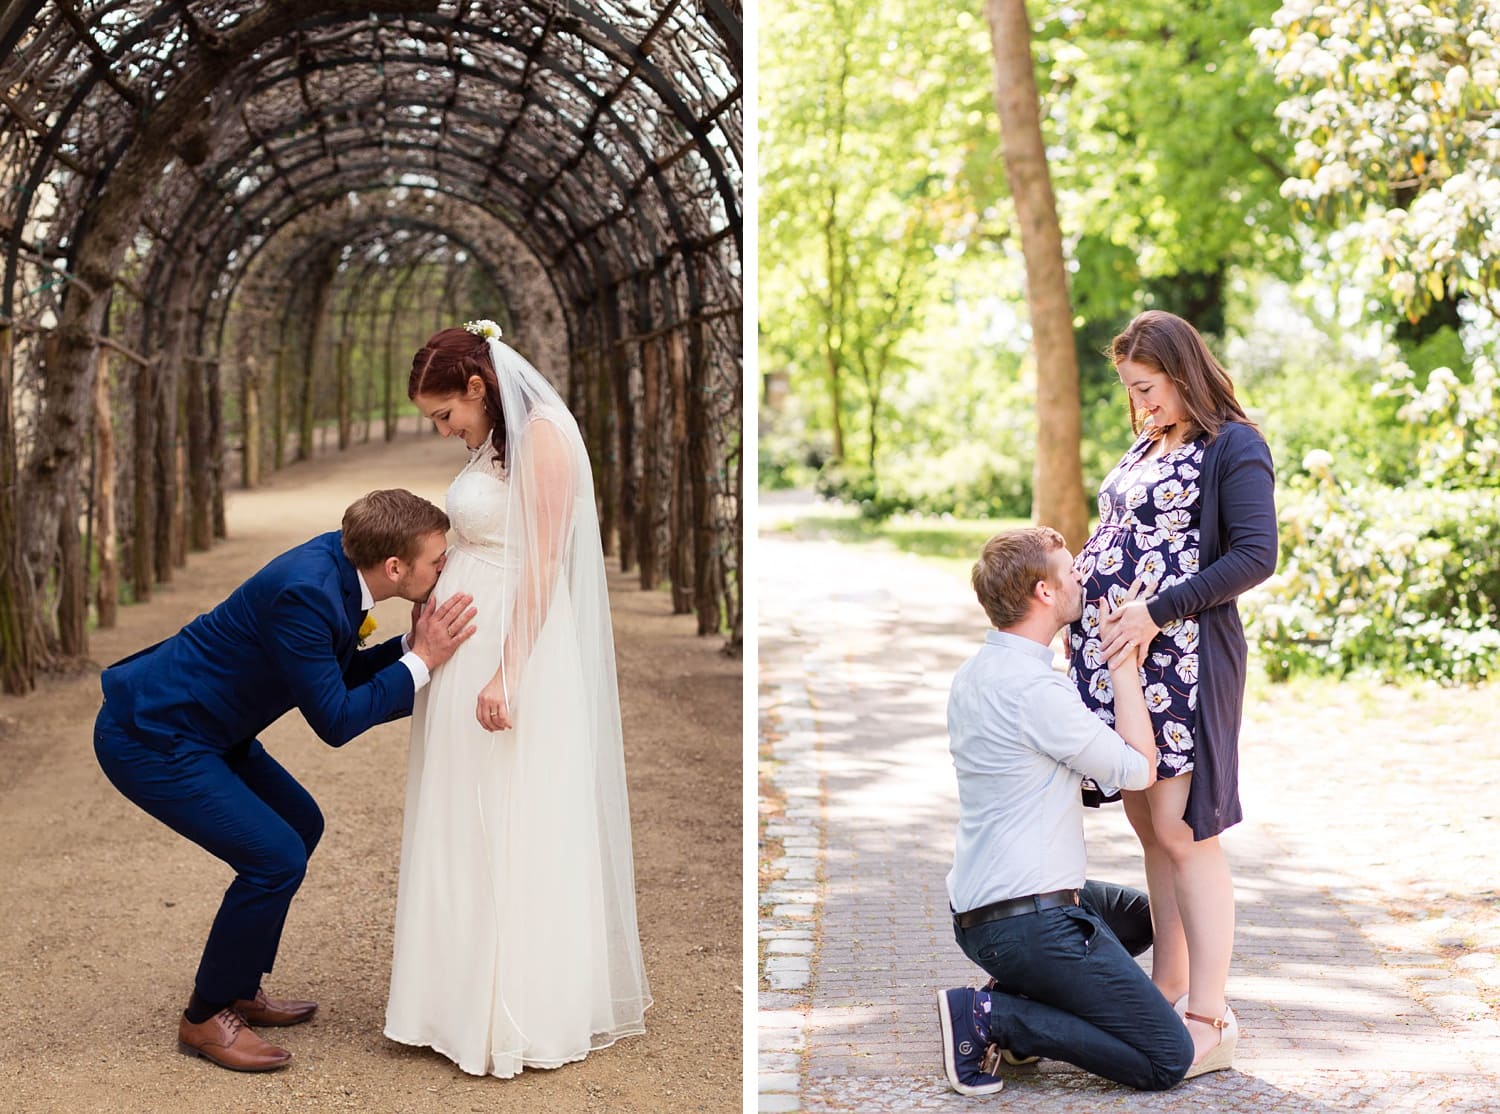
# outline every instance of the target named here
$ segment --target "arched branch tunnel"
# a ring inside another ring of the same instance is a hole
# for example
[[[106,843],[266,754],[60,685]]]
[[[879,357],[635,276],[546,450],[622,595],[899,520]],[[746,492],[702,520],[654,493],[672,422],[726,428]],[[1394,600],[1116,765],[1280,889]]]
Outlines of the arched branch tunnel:
[[[741,639],[742,57],[740,5],[719,0],[516,0],[307,0],[254,4],[236,0],[15,0],[0,11],[0,665],[7,691],[29,690],[39,669],[85,656],[89,624],[110,625],[119,602],[144,599],[195,551],[225,535],[224,492],[296,460],[417,425],[403,392],[409,355],[435,328],[486,315],[563,390],[591,447],[605,546],[650,589],[670,580],[675,608],[737,648]]]

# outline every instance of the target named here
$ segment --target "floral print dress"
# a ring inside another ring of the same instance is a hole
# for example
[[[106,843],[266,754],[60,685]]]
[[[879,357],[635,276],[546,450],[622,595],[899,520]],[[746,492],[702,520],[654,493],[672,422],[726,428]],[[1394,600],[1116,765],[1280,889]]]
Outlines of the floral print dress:
[[[1106,723],[1114,723],[1112,684],[1107,663],[1100,657],[1100,601],[1106,598],[1116,607],[1137,578],[1142,579],[1142,600],[1199,572],[1200,473],[1205,446],[1203,439],[1193,440],[1152,460],[1144,460],[1154,443],[1149,434],[1140,437],[1106,478],[1099,493],[1099,525],[1075,561],[1083,582],[1085,604],[1081,619],[1068,627],[1069,673],[1085,704]],[[1199,626],[1196,614],[1168,623],[1151,643],[1142,671],[1143,690],[1160,753],[1158,777],[1166,779],[1194,769],[1194,731],[1197,700]]]

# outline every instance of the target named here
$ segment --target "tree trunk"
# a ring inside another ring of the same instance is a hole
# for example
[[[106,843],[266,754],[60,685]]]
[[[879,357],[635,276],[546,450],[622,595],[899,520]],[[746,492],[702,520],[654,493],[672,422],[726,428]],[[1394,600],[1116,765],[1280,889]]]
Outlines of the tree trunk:
[[[292,347],[290,338],[291,328],[289,321],[284,317],[277,350],[274,355],[272,377],[271,433],[272,437],[272,468],[277,471],[284,467],[286,456],[286,423],[287,411],[286,402],[288,373],[287,367]]]
[[[986,11],[991,26],[995,73],[995,99],[1000,121],[1006,175],[1020,226],[1029,309],[1036,360],[1038,428],[1035,460],[1033,517],[1037,523],[1056,528],[1075,552],[1087,540],[1087,515],[1082,476],[1079,377],[1064,256],[1054,196],[1047,165],[1033,65],[1029,19],[1024,0],[987,0]]]
[[[7,694],[26,694],[35,687],[36,651],[34,640],[32,578],[24,564],[17,500],[17,463],[13,406],[13,332],[9,324],[0,323],[0,683]]]
[[[830,191],[830,207],[825,226],[825,249],[830,288],[826,325],[825,355],[831,398],[831,424],[833,439],[833,458],[837,461],[844,461],[845,445],[842,417],[842,380],[843,374],[841,281],[838,277],[839,269],[835,242],[836,192]]]
[[[743,530],[744,522],[743,472],[745,453],[744,439],[742,435],[736,456],[734,488],[732,495],[735,501],[736,511],[733,533],[735,561],[734,570],[736,583],[733,595],[728,594],[726,584],[726,606],[730,608],[729,623],[729,639],[725,651],[737,658],[743,655],[743,628],[745,575]]]
[[[591,438],[597,453],[596,489],[600,498],[601,534],[604,555],[609,556],[615,555],[618,542],[617,513],[619,492],[618,463],[615,453],[610,451],[614,431],[612,425],[615,411],[610,401],[610,388],[606,362],[608,358],[597,348],[591,358],[590,395],[590,414],[595,436]]]
[[[257,374],[259,357],[258,353],[248,352],[242,356],[241,363],[242,461],[242,486],[249,490],[258,486],[261,478],[261,447],[260,382]]]
[[[713,523],[713,509],[710,479],[715,470],[710,419],[707,409],[707,361],[701,334],[702,324],[692,324],[690,328],[687,386],[688,463],[692,504],[695,603],[699,635],[715,634],[720,630],[722,614],[715,548],[717,539]]]
[[[605,297],[606,338],[605,361],[607,374],[614,390],[614,416],[617,441],[616,472],[618,486],[619,564],[621,572],[629,572],[636,563],[636,531],[637,497],[635,466],[635,416],[630,387],[630,365],[624,346],[618,342],[620,318],[618,289],[611,287]]]
[[[46,335],[42,348],[43,373],[31,452],[18,488],[26,492],[26,501],[16,509],[26,517],[17,524],[23,547],[23,565],[33,576],[33,590],[40,589],[51,571],[63,572],[58,547],[69,534],[63,526],[72,517],[71,535],[78,534],[76,519],[83,447],[89,443],[92,428],[94,343],[88,325],[59,326]],[[81,610],[85,606],[86,590],[83,598],[67,601],[66,606]],[[59,592],[78,585],[64,577],[58,580]],[[39,612],[30,618],[45,631],[47,618]],[[78,366],[76,377],[68,372]],[[33,605],[42,602],[33,595]]]
[[[672,585],[673,614],[692,614],[694,607],[693,555],[694,537],[690,476],[691,470],[687,450],[688,442],[686,349],[683,334],[680,327],[669,334],[668,363],[672,392],[672,444],[673,450],[671,516],[671,532],[668,575]]]
[[[154,547],[154,570],[157,583],[170,583],[175,568],[181,565],[179,539],[183,536],[179,480],[182,470],[179,465],[179,435],[183,409],[181,383],[185,361],[185,341],[189,296],[188,283],[177,280],[169,289],[163,342],[158,350],[153,402],[156,409],[154,460],[154,500],[156,507]]]
[[[180,433],[172,447],[172,461],[174,467],[172,521],[172,559],[174,569],[186,567],[188,546],[187,448]]]
[[[205,381],[208,370],[207,362],[199,358],[189,358],[183,365],[186,381],[186,419],[188,511],[188,544],[193,551],[207,551],[212,545],[212,503],[211,444],[212,428]]]
[[[384,439],[388,442],[395,438],[398,427],[398,398],[404,396],[409,376],[410,364],[398,358],[396,350],[397,328],[405,303],[405,292],[415,273],[414,268],[408,267],[392,288],[385,342],[386,373],[384,378],[383,397]]]
[[[826,208],[822,220],[823,243],[828,291],[825,322],[826,332],[824,349],[831,399],[831,427],[833,439],[833,459],[842,462],[846,454],[842,415],[844,356],[842,349],[848,257],[847,246],[841,237],[838,176],[827,176]],[[833,146],[827,158],[828,166],[837,166],[841,158],[847,124],[848,92],[851,70],[851,50],[848,36],[835,34],[837,76],[834,83],[835,94],[829,100],[829,118],[825,128]],[[841,19],[844,12],[835,12]]]
[[[154,381],[156,377],[155,363],[134,365],[132,441],[132,511],[133,527],[131,551],[131,575],[133,599],[138,603],[150,600],[153,588],[156,505],[152,497],[153,455],[155,432]]]
[[[95,381],[94,439],[95,465],[95,542],[98,565],[98,580],[96,596],[97,623],[101,630],[116,626],[119,594],[119,577],[115,515],[115,486],[116,476],[114,434],[109,385],[109,360],[106,348],[100,345]]]
[[[339,260],[339,253],[337,249],[329,252],[310,277],[314,296],[306,321],[299,400],[299,441],[296,459],[300,461],[311,460],[314,454],[315,408],[314,377],[326,334],[329,301]]]
[[[78,524],[77,492],[68,498],[59,521],[59,561],[57,585],[58,648],[64,658],[75,660],[82,658],[87,653],[87,578],[81,537]]]
[[[639,582],[642,589],[653,590],[658,586],[660,578],[657,541],[658,477],[661,438],[660,417],[661,341],[650,338],[641,347],[643,393],[642,408],[642,458],[640,500],[637,515],[636,551],[639,564]]]
[[[352,437],[352,421],[351,406],[352,386],[350,381],[351,369],[351,340],[345,334],[335,341],[334,358],[337,383],[337,421],[338,447],[341,452],[349,448]]]
[[[220,360],[216,357],[203,366],[208,396],[209,438],[210,515],[212,536],[216,539],[227,538],[227,527],[224,495],[226,450],[223,417],[223,396]]]

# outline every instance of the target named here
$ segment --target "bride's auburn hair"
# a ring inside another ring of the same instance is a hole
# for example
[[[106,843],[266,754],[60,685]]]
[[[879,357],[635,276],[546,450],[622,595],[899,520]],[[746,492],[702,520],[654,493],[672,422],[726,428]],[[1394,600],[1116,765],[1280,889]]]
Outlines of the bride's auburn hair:
[[[492,427],[491,438],[495,451],[495,460],[503,462],[506,448],[506,424],[496,373],[490,358],[487,339],[460,327],[450,327],[435,333],[414,356],[408,386],[408,398],[415,399],[418,394],[443,397],[466,394],[470,377],[478,376],[483,384],[483,407]]]
[[[1225,422],[1237,421],[1254,426],[1235,397],[1234,386],[1228,374],[1209,351],[1201,336],[1189,322],[1166,311],[1152,310],[1138,314],[1112,342],[1107,353],[1114,367],[1126,361],[1142,364],[1167,376],[1179,393],[1193,426],[1212,442]],[[1133,405],[1127,400],[1133,433],[1140,434],[1141,423]]]

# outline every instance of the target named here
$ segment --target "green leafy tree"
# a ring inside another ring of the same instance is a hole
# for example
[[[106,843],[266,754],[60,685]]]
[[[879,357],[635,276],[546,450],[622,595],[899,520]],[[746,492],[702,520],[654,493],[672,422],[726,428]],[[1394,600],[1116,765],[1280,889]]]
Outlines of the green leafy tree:
[[[1037,57],[1053,140],[1052,167],[1074,266],[1073,285],[1086,381],[1112,380],[1097,353],[1131,314],[1147,306],[1175,311],[1209,334],[1223,335],[1232,274],[1238,269],[1290,273],[1298,262],[1291,208],[1279,195],[1291,144],[1278,133],[1272,114],[1280,94],[1250,45],[1249,34],[1275,10],[1275,0],[1196,0],[1107,0],[1087,5],[1049,4],[1037,29]]]
[[[977,164],[974,135],[982,133],[987,92],[982,82],[956,88],[944,59],[984,58],[983,26],[974,14],[931,4],[868,5],[849,0],[817,0],[796,4],[780,0],[763,8],[761,48],[760,337],[763,367],[790,369],[796,389],[822,393],[835,459],[853,456],[871,473],[877,473],[890,396],[910,366],[907,343],[923,326],[925,310],[942,292],[940,245],[958,238],[954,230],[975,212],[969,175]]]

